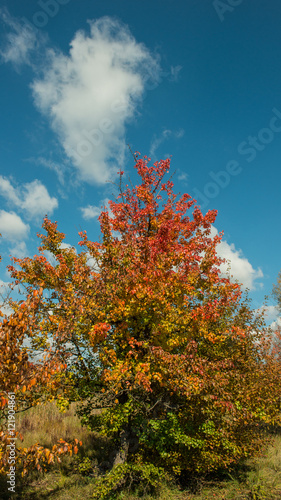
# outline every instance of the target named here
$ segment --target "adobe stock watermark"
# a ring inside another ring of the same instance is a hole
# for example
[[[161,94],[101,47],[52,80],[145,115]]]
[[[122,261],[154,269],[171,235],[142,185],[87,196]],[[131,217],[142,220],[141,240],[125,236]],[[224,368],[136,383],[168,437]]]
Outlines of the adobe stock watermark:
[[[222,190],[226,188],[230,184],[231,178],[240,174],[243,170],[243,168],[238,160],[230,160],[226,165],[224,170],[221,170],[216,172],[210,171],[208,176],[213,180],[206,183],[202,192],[195,188],[189,193],[197,200],[200,205],[201,209],[203,209],[209,204],[210,200],[216,198]],[[263,151],[266,147],[269,144],[273,141],[276,134],[281,132],[281,112],[276,108],[272,108],[273,115],[269,122],[269,126],[259,130],[257,136],[248,136],[247,140],[243,141],[238,145],[237,150],[240,156],[245,156],[246,161],[250,163],[255,160],[259,152]],[[280,121],[279,126],[277,123],[278,119]]]
[[[242,4],[244,0],[224,0],[226,1],[218,0],[214,0],[213,2],[213,6],[221,22],[223,22],[225,13],[233,12],[236,7]]]
[[[23,23],[23,25],[29,29],[41,29],[45,27],[48,23],[50,18],[54,18],[58,14],[60,7],[68,4],[71,0],[38,0],[37,5],[39,6],[39,10],[38,10],[32,15],[32,19],[28,20],[26,17],[22,17],[21,20]]]
[[[8,392],[8,425],[9,443],[7,446],[9,453],[8,457],[9,471],[7,474],[8,480],[7,478],[8,491],[15,493],[16,479],[15,463],[16,463],[16,439],[15,416],[15,406],[16,402],[14,393]]]

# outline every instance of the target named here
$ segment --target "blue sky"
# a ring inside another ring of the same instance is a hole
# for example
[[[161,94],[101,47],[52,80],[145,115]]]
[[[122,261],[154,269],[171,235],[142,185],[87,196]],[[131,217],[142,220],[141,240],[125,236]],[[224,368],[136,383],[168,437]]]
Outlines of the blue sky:
[[[98,239],[100,233],[97,218],[100,208],[116,192],[113,183],[120,167],[135,181],[134,162],[126,144],[157,161],[170,155],[175,191],[187,192],[197,199],[203,210],[216,209],[218,214],[213,233],[225,231],[218,253],[230,261],[233,277],[249,288],[254,308],[260,308],[266,295],[270,295],[281,266],[280,249],[281,85],[281,6],[278,2],[231,0],[176,0],[109,1],[105,0],[2,0],[0,12],[0,52],[1,56],[0,219],[2,270],[0,277],[3,285],[10,280],[5,269],[10,254],[18,256],[35,255],[38,242],[36,237],[45,214],[59,223],[59,229],[66,233],[66,243],[77,246],[78,230],[85,229],[93,240]],[[268,321],[277,320],[277,311],[272,297],[269,301]]]

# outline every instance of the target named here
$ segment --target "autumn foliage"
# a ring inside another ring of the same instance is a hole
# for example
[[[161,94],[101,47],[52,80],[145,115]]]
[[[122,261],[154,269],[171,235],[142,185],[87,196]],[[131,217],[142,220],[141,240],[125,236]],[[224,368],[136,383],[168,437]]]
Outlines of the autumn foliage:
[[[14,386],[20,400],[31,405],[50,396],[79,401],[81,421],[112,439],[116,446],[115,454],[111,458],[111,466],[154,467],[176,476],[188,472],[203,473],[230,466],[259,451],[262,442],[261,425],[279,423],[280,371],[278,358],[272,348],[272,340],[261,316],[255,315],[242,295],[240,286],[220,274],[221,261],[215,250],[222,236],[211,237],[211,227],[216,217],[216,211],[209,211],[205,216],[188,194],[180,196],[173,193],[173,183],[163,177],[169,172],[170,160],[160,161],[151,166],[149,159],[137,157],[136,168],[141,183],[133,188],[124,184],[122,171],[118,198],[102,211],[100,216],[101,238],[99,242],[91,241],[85,231],[80,233],[82,252],[62,245],[64,234],[59,232],[56,224],[45,218],[38,255],[32,258],[16,259],[10,269],[14,282],[23,289],[26,298],[22,305],[14,302],[14,314],[2,322],[1,339],[11,338],[11,351],[1,349],[3,377],[2,412],[5,407],[5,392]],[[31,363],[22,344],[24,338],[29,340],[30,351],[47,355],[46,366]],[[46,250],[55,258],[53,266],[46,257]]]
[[[9,417],[9,394],[13,393],[16,404],[12,411],[20,412],[38,404],[43,403],[53,398],[53,394],[57,394],[58,385],[56,381],[56,376],[60,371],[65,369],[65,365],[61,365],[52,355],[51,351],[46,354],[44,359],[39,360],[35,363],[31,361],[28,347],[24,344],[24,340],[32,337],[37,330],[36,313],[41,300],[42,288],[39,291],[35,290],[27,297],[26,301],[19,303],[13,303],[14,311],[9,317],[3,318],[0,328],[0,397],[1,419],[0,442],[0,472],[4,472],[8,469],[9,459],[9,445],[14,442],[13,438],[22,439]],[[72,444],[61,439],[58,443],[54,443],[52,450],[45,448],[38,443],[34,443],[30,448],[17,447],[16,460],[22,467],[22,475],[26,474],[31,467],[41,471],[45,469],[45,465],[60,461],[60,455],[67,453],[77,452],[78,441]]]

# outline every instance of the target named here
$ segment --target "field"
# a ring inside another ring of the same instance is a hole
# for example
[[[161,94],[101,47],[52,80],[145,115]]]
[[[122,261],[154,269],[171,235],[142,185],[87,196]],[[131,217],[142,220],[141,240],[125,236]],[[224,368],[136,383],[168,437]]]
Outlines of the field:
[[[98,435],[81,426],[73,405],[64,413],[60,413],[55,404],[49,403],[44,406],[31,409],[17,417],[17,429],[24,434],[24,440],[22,446],[27,447],[37,441],[49,448],[60,437],[69,441],[76,437],[84,443],[78,456],[65,458],[60,465],[53,467],[43,475],[36,472],[24,479],[17,478],[17,493],[11,498],[7,493],[6,478],[1,478],[1,499],[8,500],[9,498],[31,500],[35,499],[66,500],[86,500],[90,499],[94,490],[95,473],[95,465],[106,457],[109,447],[109,443]],[[198,477],[188,478],[183,485],[168,485],[163,483],[160,491],[152,497],[148,495],[140,496],[137,491],[133,493],[123,492],[112,496],[112,500],[136,500],[140,498],[144,500],[204,500],[215,499],[219,500],[238,499],[244,500],[281,499],[281,433],[275,431],[272,435],[272,442],[265,451],[262,457],[254,462],[250,460],[237,469],[227,473],[210,477]]]

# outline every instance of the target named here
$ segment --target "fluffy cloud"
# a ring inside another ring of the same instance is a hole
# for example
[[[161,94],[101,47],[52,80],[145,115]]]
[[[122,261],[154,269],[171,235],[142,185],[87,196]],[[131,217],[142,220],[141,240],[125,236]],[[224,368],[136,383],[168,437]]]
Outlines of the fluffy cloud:
[[[226,259],[225,263],[221,265],[221,271],[223,275],[231,275],[233,280],[238,282],[242,284],[242,288],[245,289],[255,290],[257,285],[255,283],[256,280],[263,277],[263,272],[259,267],[256,271],[248,260],[248,259],[244,257],[241,250],[237,250],[234,244],[228,244],[224,239],[217,245],[217,252],[220,258]],[[211,236],[214,236],[218,234],[218,232],[216,228],[212,226]],[[258,284],[259,288],[262,284]]]
[[[15,189],[12,185],[10,181],[6,178],[2,176],[0,176],[0,194],[7,200],[13,204],[17,205],[19,202],[19,198],[17,193]]]
[[[87,220],[95,218],[99,216],[102,209],[96,206],[89,205],[85,207],[81,207],[82,217]]]
[[[39,180],[35,180],[30,183],[27,183],[20,187],[15,188],[7,178],[0,176],[0,194],[11,204],[23,210],[29,219],[36,217],[35,218],[44,216],[46,214],[53,214],[54,209],[58,207],[58,202],[56,198],[50,196],[46,188]]]
[[[123,162],[125,147],[125,123],[135,115],[136,107],[143,95],[148,77],[157,79],[160,71],[157,59],[152,56],[144,45],[136,42],[126,26],[111,18],[105,17],[95,21],[90,21],[90,35],[80,30],[72,40],[69,55],[50,50],[46,59],[43,76],[35,80],[32,85],[35,102],[42,113],[49,117],[53,129],[57,134],[66,154],[78,170],[82,179],[92,183],[103,183],[116,173],[118,165]]]
[[[30,64],[30,53],[35,49],[38,44],[37,38],[35,31],[26,26],[22,26],[19,22],[12,18],[7,9],[3,8],[0,11],[0,17],[2,20],[11,30],[6,36],[6,45],[0,50],[0,54],[5,62],[10,62],[16,66],[23,64]]]
[[[3,210],[0,210],[0,232],[4,238],[10,241],[22,240],[27,238],[29,230],[29,225],[25,224],[19,216],[13,212],[7,212]]]
[[[110,216],[112,217],[113,215],[110,209],[109,204],[109,198],[104,198],[101,202],[100,206],[87,205],[86,207],[81,207],[80,209],[82,213],[82,217],[86,220],[94,219],[95,218],[99,217],[100,214],[103,208],[106,206]]]
[[[11,248],[9,248],[10,252],[13,257],[22,258],[26,257],[28,253],[27,247],[25,242],[24,241],[20,241],[22,242],[19,242]]]
[[[24,185],[22,195],[22,208],[25,210],[29,217],[45,215],[46,213],[51,214],[53,213],[54,209],[58,207],[58,202],[56,198],[50,196],[45,186],[38,180],[35,180],[32,182]]]

